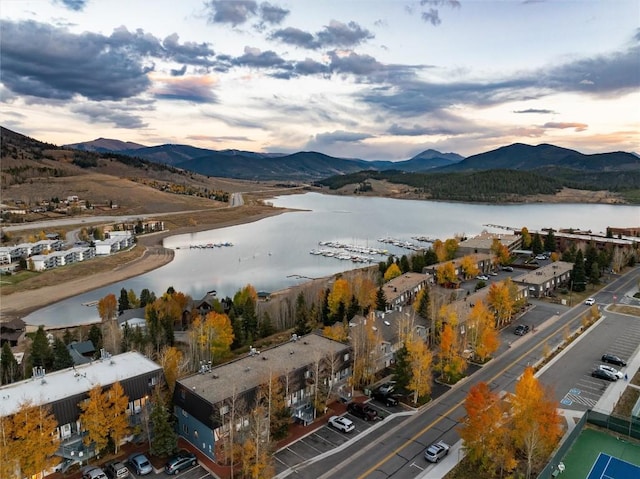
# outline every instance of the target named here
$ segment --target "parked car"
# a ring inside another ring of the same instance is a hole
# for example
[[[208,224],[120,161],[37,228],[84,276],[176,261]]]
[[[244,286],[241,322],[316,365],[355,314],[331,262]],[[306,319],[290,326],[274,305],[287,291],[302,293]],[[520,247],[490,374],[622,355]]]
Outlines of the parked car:
[[[486,275],[483,274],[476,276],[476,279],[486,281],[490,280],[488,279],[490,278]]]
[[[198,464],[197,457],[192,452],[185,450],[180,450],[179,452],[170,458],[167,462],[165,466],[165,472],[170,475],[174,475],[181,471],[190,467],[194,467]]]
[[[352,402],[347,405],[347,411],[355,416],[365,420],[366,421],[381,419],[379,416],[377,411],[370,406],[362,403]]]
[[[104,471],[100,468],[96,466],[85,466],[82,470],[82,479],[108,479]]]
[[[498,272],[496,271],[489,271],[489,273],[488,274],[492,276],[497,276],[498,274]]]
[[[425,458],[430,462],[436,463],[442,458],[449,454],[450,446],[442,441],[440,441],[431,445],[427,448],[424,454]]]
[[[355,427],[354,423],[349,419],[341,416],[331,416],[328,421],[329,425],[336,429],[346,433],[353,431]]]
[[[584,304],[589,306],[595,304],[595,299],[591,297],[586,299]]]
[[[153,468],[150,462],[144,454],[136,453],[129,456],[128,462],[132,467],[133,471],[138,475],[144,475],[149,474],[153,472]]]
[[[594,370],[593,370],[591,374],[592,377],[606,380],[611,381],[616,381],[618,378],[614,375],[605,370],[599,368]]]
[[[627,363],[617,356],[612,354],[606,353],[602,355],[601,361],[603,362],[613,364],[619,366],[625,366],[628,364]]]
[[[506,266],[502,267],[502,270],[508,272],[512,272],[514,271],[513,267],[509,266]]]
[[[129,477],[130,475],[128,468],[120,461],[114,460],[107,463],[104,469],[107,476],[111,479],[124,479]]]
[[[380,385],[377,389],[377,391],[383,394],[389,394],[393,392],[395,387],[396,382],[394,381],[390,381]]]
[[[617,377],[617,379],[621,379],[625,376],[622,372],[611,366],[605,365],[601,365],[600,364],[599,369],[606,371],[611,374]]]
[[[375,390],[372,397],[383,404],[388,407],[395,406],[398,404],[398,399],[390,393],[384,393],[379,390]]]
[[[514,334],[521,336],[522,336],[528,333],[529,331],[529,327],[530,326],[521,324],[516,327],[514,331]]]

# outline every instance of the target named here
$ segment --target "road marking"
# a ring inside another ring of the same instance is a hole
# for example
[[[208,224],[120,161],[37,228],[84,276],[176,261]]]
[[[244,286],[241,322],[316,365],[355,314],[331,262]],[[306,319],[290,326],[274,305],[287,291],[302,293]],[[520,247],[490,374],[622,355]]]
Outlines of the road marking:
[[[581,390],[576,388],[572,388],[571,390],[570,388],[569,394],[578,395],[580,395],[581,391]]]
[[[565,397],[560,402],[561,404],[566,405],[571,405],[573,401],[570,400]]]
[[[412,462],[410,466],[411,467],[415,467],[421,470],[422,471],[424,471],[424,468],[421,467],[414,462]]]

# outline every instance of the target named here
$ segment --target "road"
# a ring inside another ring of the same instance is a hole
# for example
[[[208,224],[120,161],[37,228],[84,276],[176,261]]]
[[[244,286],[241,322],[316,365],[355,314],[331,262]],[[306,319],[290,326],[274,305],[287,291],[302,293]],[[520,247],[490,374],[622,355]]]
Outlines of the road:
[[[542,358],[545,344],[552,349],[563,341],[566,326],[572,332],[580,327],[582,317],[589,307],[581,304],[572,308],[544,303],[535,303],[535,307],[521,320],[535,327],[535,331],[515,340],[510,328],[502,334],[504,346],[500,355],[462,382],[432,402],[424,409],[413,415],[385,420],[378,429],[335,449],[334,453],[316,454],[317,458],[311,458],[291,471],[281,471],[280,477],[286,477],[288,472],[295,478],[328,478],[343,477],[376,479],[391,478],[413,478],[432,467],[423,458],[424,449],[433,442],[441,440],[453,445],[460,439],[456,429],[464,413],[463,402],[473,384],[482,381],[488,383],[493,391],[513,391],[515,383],[527,365],[532,365]],[[605,312],[606,318],[595,326],[560,359],[562,367],[549,367],[541,377],[541,383],[555,385],[555,396],[563,400],[578,383],[585,391],[590,372],[603,351],[618,352],[625,360],[635,351],[640,341],[640,319],[628,316],[617,315]],[[634,287],[640,277],[640,268],[635,268],[624,276],[618,277],[594,296],[599,306],[613,297],[621,298]],[[589,399],[595,401],[604,392],[602,381],[596,380],[596,386],[589,389]],[[573,402],[562,407],[587,408],[588,404]],[[541,317],[546,315],[547,321],[542,323]],[[509,348],[508,341],[509,337],[513,340]]]

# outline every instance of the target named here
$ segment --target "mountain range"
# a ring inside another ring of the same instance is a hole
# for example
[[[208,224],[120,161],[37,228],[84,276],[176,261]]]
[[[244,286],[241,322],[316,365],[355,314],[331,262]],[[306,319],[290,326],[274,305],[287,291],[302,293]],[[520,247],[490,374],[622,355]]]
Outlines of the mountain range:
[[[412,173],[440,173],[469,172],[499,169],[518,170],[575,170],[581,172],[607,172],[640,171],[640,158],[636,155],[622,151],[597,154],[584,154],[577,151],[548,144],[534,146],[517,143],[465,158],[455,153],[442,153],[431,148],[405,161],[370,161],[359,159],[333,157],[318,152],[306,151],[291,154],[277,153],[264,153],[235,150],[212,150],[177,144],[166,144],[155,146],[147,146],[111,139],[101,138],[87,142],[65,145],[64,148],[103,153],[116,153],[170,166],[210,176],[255,180],[314,181],[337,175],[349,174],[366,170],[384,171],[394,170]]]

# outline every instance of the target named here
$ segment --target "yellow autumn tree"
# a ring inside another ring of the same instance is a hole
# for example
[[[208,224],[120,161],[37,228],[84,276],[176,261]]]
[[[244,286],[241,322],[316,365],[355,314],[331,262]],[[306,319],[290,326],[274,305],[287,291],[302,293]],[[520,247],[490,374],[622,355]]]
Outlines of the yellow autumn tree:
[[[529,249],[531,245],[532,241],[532,239],[531,235],[526,227],[522,227],[520,233],[522,237],[522,248],[525,249]]]
[[[115,453],[118,453],[121,441],[130,433],[129,419],[126,412],[129,401],[129,399],[119,381],[116,381],[106,393],[108,401],[105,405],[105,416],[109,433],[115,447]]]
[[[488,309],[483,300],[478,300],[471,309],[466,323],[468,343],[471,348],[474,352],[474,355],[479,361],[484,362],[496,351],[499,346],[499,337],[495,325],[495,321],[493,313]]]
[[[327,299],[329,308],[330,316],[335,317],[339,313],[341,306],[345,308],[349,303],[352,295],[350,286],[347,280],[343,278],[336,279]],[[336,318],[340,321],[344,318]]]
[[[497,326],[500,327],[510,322],[512,317],[515,300],[513,291],[510,286],[514,284],[508,278],[507,280],[491,284],[486,298],[489,307],[495,311],[496,315]]]
[[[443,285],[455,283],[458,283],[458,279],[456,273],[454,264],[452,262],[448,262],[436,267],[436,280],[439,285]]]
[[[18,457],[20,445],[15,438],[13,416],[0,415],[0,477],[10,479],[20,479]]]
[[[562,435],[562,421],[557,410],[559,404],[553,400],[554,395],[543,387],[535,377],[533,367],[527,367],[520,379],[516,384],[514,394],[511,399],[512,409],[512,426],[516,447],[521,451],[527,462],[526,477],[530,477],[534,463],[547,457],[553,450]]]
[[[44,406],[33,405],[29,400],[20,404],[18,411],[13,415],[13,436],[17,447],[13,448],[14,458],[18,462],[20,470],[20,477],[30,477],[54,466],[59,463],[60,458],[54,455],[60,444],[59,438],[55,434],[58,424],[50,409]]]
[[[330,326],[323,327],[323,335],[328,338],[337,341],[342,342],[346,342],[348,338],[349,330],[348,325],[344,322],[337,322]]]
[[[98,301],[97,305],[98,313],[100,317],[102,322],[106,322],[114,318],[117,311],[117,300],[115,294],[109,294],[104,297]]]
[[[356,298],[360,306],[364,309],[374,307],[376,300],[377,286],[373,279],[365,275],[358,275],[353,281],[352,286],[353,294]]]
[[[384,281],[387,282],[397,277],[402,275],[402,273],[399,266],[394,262],[385,270],[384,277]]]
[[[426,397],[430,395],[432,383],[432,354],[424,341],[417,337],[413,336],[408,338],[405,344],[407,351],[408,360],[411,372],[411,377],[407,386],[409,390],[413,391],[414,395],[414,404],[417,404],[420,397]]]
[[[176,382],[180,374],[183,360],[183,354],[177,347],[166,347],[163,351],[160,357],[160,364],[162,365],[165,379],[168,389],[168,396],[172,398]]]
[[[475,258],[469,255],[466,255],[460,259],[460,268],[462,271],[464,278],[466,279],[474,277],[480,273],[480,269],[478,267]]]
[[[459,245],[459,241],[455,238],[450,238],[446,240],[445,239],[444,247],[446,255],[446,260],[451,260],[455,258]]]
[[[466,369],[467,363],[462,354],[462,347],[460,340],[458,329],[458,320],[454,310],[445,305],[440,310],[439,315],[443,326],[440,338],[439,367],[443,380],[448,383],[454,383],[462,378]]]
[[[371,383],[374,377],[378,367],[378,363],[381,357],[381,347],[382,339],[380,333],[375,325],[375,316],[372,312],[370,316],[354,327],[350,329],[351,344],[353,353],[353,373],[351,378],[352,384],[355,388],[359,389]]]
[[[104,405],[108,403],[108,398],[102,390],[102,387],[98,384],[93,387],[89,392],[89,397],[80,404],[81,413],[80,420],[83,428],[86,433],[83,438],[83,443],[87,446],[93,444],[97,454],[105,448],[108,442],[109,432],[109,423],[105,413]]]
[[[213,360],[218,361],[226,357],[230,351],[230,347],[233,342],[234,338],[233,328],[229,317],[225,314],[214,312],[209,312],[205,319],[205,327],[209,334],[208,342],[211,352]]]
[[[510,253],[508,247],[502,243],[498,238],[494,238],[492,242],[491,251],[493,253],[495,260],[493,261],[494,265],[501,264],[507,264],[510,259]]]

